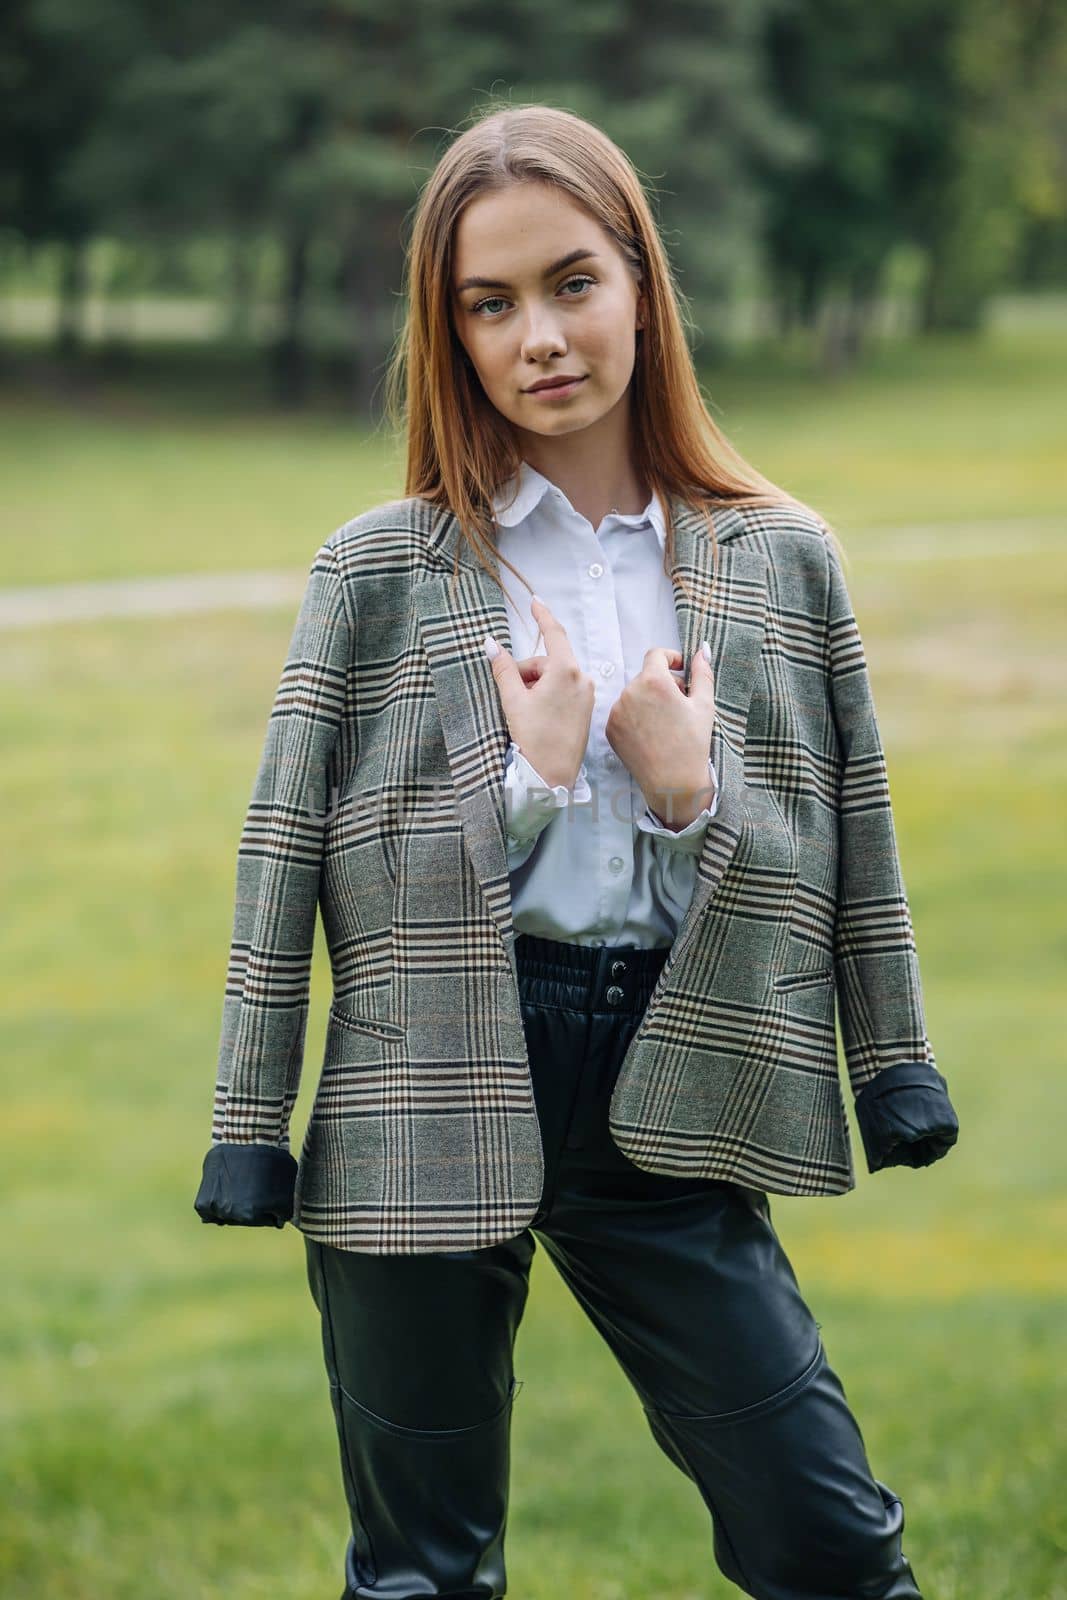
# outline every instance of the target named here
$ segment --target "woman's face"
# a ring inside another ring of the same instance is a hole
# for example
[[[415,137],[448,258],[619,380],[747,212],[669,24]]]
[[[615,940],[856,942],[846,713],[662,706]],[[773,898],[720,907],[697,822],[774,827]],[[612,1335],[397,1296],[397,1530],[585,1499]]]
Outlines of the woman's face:
[[[644,299],[614,239],[569,196],[547,184],[525,183],[478,197],[467,205],[457,225],[453,269],[453,308],[458,336],[492,405],[517,428],[544,438],[574,433],[600,420],[617,405],[628,389],[635,362],[635,331],[644,322]],[[540,379],[565,375],[579,377],[577,385],[556,395],[529,392]]]

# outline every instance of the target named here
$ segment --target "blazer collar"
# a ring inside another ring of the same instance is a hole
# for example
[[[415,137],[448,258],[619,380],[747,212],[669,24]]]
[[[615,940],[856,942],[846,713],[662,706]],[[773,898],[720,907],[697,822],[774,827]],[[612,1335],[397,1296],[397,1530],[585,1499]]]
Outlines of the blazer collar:
[[[434,686],[465,846],[515,971],[514,944],[503,791],[504,763],[510,735],[482,640],[489,632],[513,649],[501,590],[460,536],[456,515],[422,501],[419,519],[428,538],[429,573],[412,584],[412,606]],[[671,494],[669,507],[674,527],[675,555],[671,572],[682,653],[687,664],[703,638],[709,640],[715,687],[716,718],[711,749],[721,789],[718,811],[707,828],[692,898],[660,977],[661,984],[691,938],[701,914],[719,886],[741,838],[746,815],[744,756],[748,711],[765,632],[768,558],[759,551],[731,541],[746,526],[740,513],[731,508],[714,512],[715,546],[707,534],[704,519]],[[685,581],[693,600],[680,588],[679,577]],[[491,554],[487,558],[497,575],[500,571]]]

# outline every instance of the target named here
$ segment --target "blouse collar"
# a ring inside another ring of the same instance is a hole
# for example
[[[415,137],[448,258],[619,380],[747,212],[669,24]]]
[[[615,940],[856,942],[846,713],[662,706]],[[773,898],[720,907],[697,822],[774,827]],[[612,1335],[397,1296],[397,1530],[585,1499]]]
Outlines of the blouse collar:
[[[502,527],[513,527],[524,521],[549,492],[556,497],[574,514],[574,509],[561,489],[526,461],[521,460],[517,480],[513,476],[493,497],[493,509],[496,520]],[[666,547],[666,528],[663,504],[654,489],[645,511],[630,514],[612,513],[615,519],[624,526],[637,528],[650,522],[656,532],[661,551]]]

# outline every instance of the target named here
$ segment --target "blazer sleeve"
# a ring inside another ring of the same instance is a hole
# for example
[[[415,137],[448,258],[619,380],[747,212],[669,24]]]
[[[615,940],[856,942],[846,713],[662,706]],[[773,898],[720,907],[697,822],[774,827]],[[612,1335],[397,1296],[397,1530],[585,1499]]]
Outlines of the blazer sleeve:
[[[839,1024],[857,1120],[870,1173],[892,1165],[921,1166],[941,1158],[958,1140],[959,1123],[927,1036],[917,951],[897,846],[886,765],[862,642],[837,554],[828,540],[827,662],[838,783],[838,876],[834,942],[835,982]]]
[[[301,1077],[325,827],[336,783],[335,756],[344,715],[353,632],[346,593],[334,549],[327,540],[314,557],[275,698],[237,852],[235,905],[223,1004],[211,1138],[194,1207],[204,1222],[281,1227],[291,1217],[297,1164],[289,1149],[289,1124]]]

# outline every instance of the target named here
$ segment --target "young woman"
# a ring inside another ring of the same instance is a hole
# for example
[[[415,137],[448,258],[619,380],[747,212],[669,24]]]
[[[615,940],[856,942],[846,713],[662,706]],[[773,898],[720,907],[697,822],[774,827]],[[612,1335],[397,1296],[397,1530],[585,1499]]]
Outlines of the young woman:
[[[902,1499],[872,1475],[860,1432],[771,1221],[768,1193],[836,1195],[856,1185],[836,1059],[835,1003],[869,1171],[938,1160],[959,1130],[925,1030],[921,986],[869,679],[835,540],[823,520],[748,467],[717,430],[701,399],[665,254],[634,168],[603,132],[565,112],[537,106],[491,111],[451,143],[420,196],[410,248],[408,325],[390,380],[395,415],[404,371],[408,452],[406,497],[358,516],[325,539],[312,564],[241,839],[212,1136],[195,1209],[206,1223],[299,1227],[322,1334],[350,1520],[344,1599],[503,1596],[514,1347],[538,1240],[635,1386],[654,1438],[703,1496],[721,1572],[759,1600],[913,1600],[920,1592],[902,1548]],[[316,908],[321,908],[334,979],[322,1071],[298,1166],[287,1141],[303,1055]],[[501,565],[527,585],[528,601],[502,584]]]

